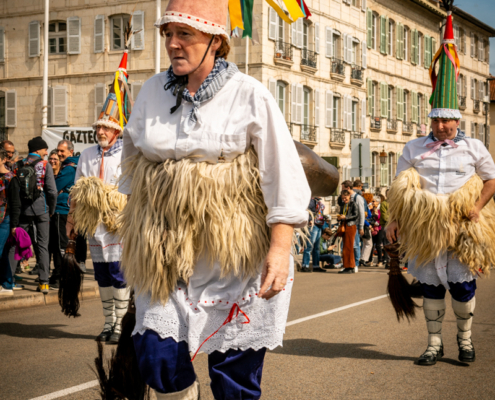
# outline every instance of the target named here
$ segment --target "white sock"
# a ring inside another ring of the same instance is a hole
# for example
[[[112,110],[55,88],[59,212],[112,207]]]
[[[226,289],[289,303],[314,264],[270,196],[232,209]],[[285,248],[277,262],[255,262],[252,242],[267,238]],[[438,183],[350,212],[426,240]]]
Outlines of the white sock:
[[[122,319],[127,311],[129,302],[130,292],[130,288],[125,288],[121,289],[113,288],[113,295],[115,306],[115,312],[116,318],[114,330],[114,333],[121,333]]]
[[[459,302],[453,299],[452,300],[452,304],[453,310],[456,316],[457,322],[458,331],[457,335],[459,344],[460,347],[466,350],[472,350],[471,329],[475,306],[475,297],[467,302]]]
[[[191,386],[179,392],[169,393],[165,394],[154,391],[156,396],[157,400],[197,400],[200,398],[199,393],[200,395],[199,383],[197,379]]]
[[[113,287],[99,287],[100,297],[102,302],[103,310],[103,314],[105,318],[104,331],[111,331],[115,324],[116,319],[115,310],[114,298],[113,293]]]
[[[445,311],[446,307],[445,299],[434,299],[424,298],[423,303],[423,308],[427,325],[428,333],[428,345],[434,347],[437,352],[442,344],[442,323],[445,315]]]

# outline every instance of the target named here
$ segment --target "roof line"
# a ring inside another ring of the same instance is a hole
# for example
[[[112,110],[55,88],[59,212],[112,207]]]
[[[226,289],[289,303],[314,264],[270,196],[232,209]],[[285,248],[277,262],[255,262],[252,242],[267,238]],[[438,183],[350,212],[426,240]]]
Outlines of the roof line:
[[[484,23],[475,17],[463,10],[458,7],[454,6],[453,9],[453,14],[458,15],[472,23],[478,27],[483,29],[490,33],[490,37],[491,37],[495,36],[495,29],[492,27]]]
[[[447,16],[446,12],[442,9],[436,7],[427,1],[425,0],[410,0],[415,3],[416,3],[436,15],[444,18]]]

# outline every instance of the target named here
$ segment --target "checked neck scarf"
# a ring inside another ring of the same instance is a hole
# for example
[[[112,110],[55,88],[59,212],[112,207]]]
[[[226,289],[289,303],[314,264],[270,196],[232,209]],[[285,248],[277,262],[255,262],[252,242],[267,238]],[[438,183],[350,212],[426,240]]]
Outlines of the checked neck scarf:
[[[460,141],[465,139],[465,133],[458,128],[456,137],[453,139],[452,139],[454,143],[458,143]],[[429,136],[427,137],[433,141],[438,141],[438,139],[434,137],[433,132],[430,132]]]
[[[123,140],[121,139],[117,139],[117,140],[111,148],[106,151],[102,151],[104,150],[98,144],[97,151],[98,149],[98,154],[102,156],[100,168],[99,177],[102,180],[104,180],[104,158],[107,157],[111,156],[121,150],[123,146]]]
[[[187,88],[187,76],[176,76],[173,72],[172,66],[168,69],[167,74],[168,81],[164,88],[166,90],[172,90],[173,96],[178,96],[176,106],[172,107],[170,111],[172,115],[180,106],[182,99],[193,104],[193,108],[188,115],[189,120],[195,124],[197,122],[201,123],[201,118],[199,112],[199,108],[202,103],[211,99],[223,88],[228,81],[238,70],[236,65],[228,62],[222,58],[216,58],[214,67],[208,76],[201,85],[193,97]]]

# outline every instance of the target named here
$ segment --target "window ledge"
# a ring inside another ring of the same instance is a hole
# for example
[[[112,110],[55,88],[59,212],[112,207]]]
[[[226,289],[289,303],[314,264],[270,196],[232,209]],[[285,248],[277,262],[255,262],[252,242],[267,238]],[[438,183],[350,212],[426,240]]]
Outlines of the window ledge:
[[[387,128],[387,133],[392,134],[396,134],[397,132],[397,128]]]
[[[375,132],[381,132],[381,128],[378,128],[370,127],[370,131]]]
[[[67,54],[49,54],[49,60],[54,60],[67,58]]]
[[[314,75],[317,71],[319,69],[304,65],[301,65],[301,71],[309,73]]]
[[[329,143],[330,147],[336,148],[340,148],[340,149],[345,147],[345,143],[338,142],[334,142],[330,141]]]
[[[289,68],[291,68],[294,63],[295,62],[289,59],[287,61],[286,59],[278,58],[274,57],[274,63],[277,65],[283,66]]]
[[[345,78],[345,75],[343,75],[336,73],[332,73],[330,74],[332,79],[337,80],[335,81],[343,82]]]
[[[355,79],[351,78],[351,84],[358,86],[362,86],[364,82],[362,79]]]
[[[312,149],[319,143],[315,141],[300,140],[300,144],[301,143],[305,145],[311,149]]]

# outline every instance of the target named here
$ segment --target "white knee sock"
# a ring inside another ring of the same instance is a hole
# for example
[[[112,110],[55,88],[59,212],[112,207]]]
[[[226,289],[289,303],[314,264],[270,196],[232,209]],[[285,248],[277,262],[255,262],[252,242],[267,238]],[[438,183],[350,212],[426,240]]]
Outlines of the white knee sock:
[[[452,300],[452,304],[453,310],[456,316],[457,322],[458,331],[457,335],[460,347],[472,347],[471,336],[471,329],[473,317],[475,306],[475,297],[467,302],[459,302],[453,299]],[[466,350],[472,350],[471,348]]]
[[[200,392],[199,387],[199,383],[197,379],[191,386],[179,392],[169,393],[165,394],[156,392],[155,393],[157,400],[198,400]]]
[[[423,303],[423,308],[427,325],[428,333],[428,342],[429,346],[434,346],[438,350],[442,344],[442,323],[445,315],[445,311],[446,307],[445,299],[432,299],[424,298]]]
[[[130,288],[125,288],[121,289],[113,288],[113,295],[115,306],[115,314],[116,318],[114,330],[114,333],[121,333],[122,319],[126,312],[127,312],[129,301],[130,292]]]
[[[103,287],[99,286],[100,297],[102,302],[103,310],[103,314],[105,318],[104,331],[111,331],[115,324],[116,319],[115,312],[115,308],[113,292],[113,287]]]

